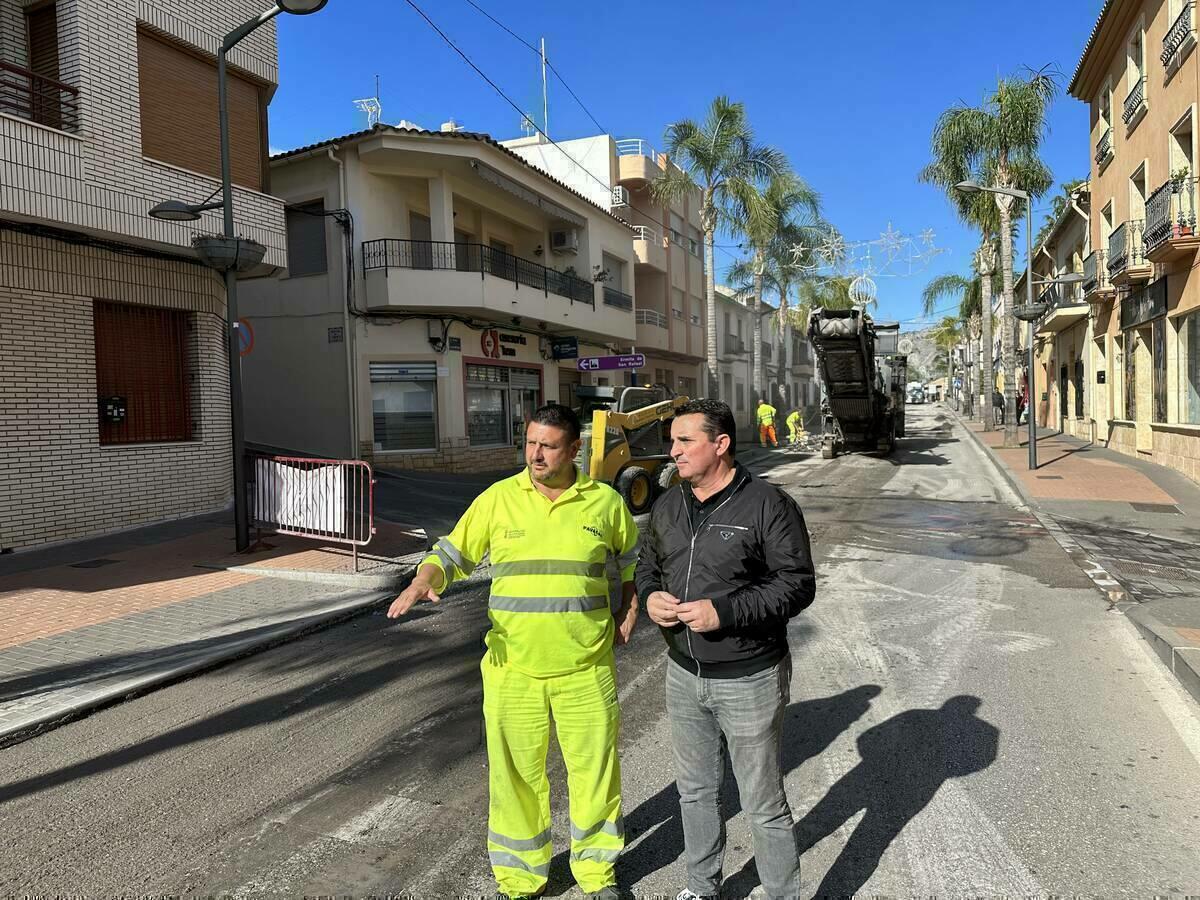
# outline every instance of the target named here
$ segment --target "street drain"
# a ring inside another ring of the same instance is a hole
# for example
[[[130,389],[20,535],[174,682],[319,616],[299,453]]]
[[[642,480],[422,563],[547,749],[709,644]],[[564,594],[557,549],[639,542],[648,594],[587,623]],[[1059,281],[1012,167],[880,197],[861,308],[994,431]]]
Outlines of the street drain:
[[[1169,566],[1128,561],[1113,560],[1109,564],[1116,573],[1135,578],[1158,578],[1173,581],[1190,581],[1194,577],[1186,570],[1181,568]]]
[[[93,568],[97,568],[108,565],[119,563],[118,559],[97,559],[89,560],[69,565],[71,567],[84,569]]]
[[[1063,476],[1053,475],[1037,475],[1036,478],[1043,480],[1063,480]]]
[[[1130,502],[1130,505],[1135,511],[1149,513],[1155,513],[1177,515],[1182,515],[1182,513],[1176,505],[1172,504],[1151,503],[1139,502]]]

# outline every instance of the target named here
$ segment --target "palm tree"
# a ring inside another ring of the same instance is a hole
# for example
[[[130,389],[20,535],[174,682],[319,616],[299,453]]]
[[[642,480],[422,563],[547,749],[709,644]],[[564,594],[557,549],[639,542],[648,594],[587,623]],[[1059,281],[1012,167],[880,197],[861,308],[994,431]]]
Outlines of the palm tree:
[[[1035,198],[1046,192],[1054,181],[1038,153],[1047,129],[1046,115],[1058,88],[1053,76],[1041,70],[1024,77],[1001,78],[995,91],[987,96],[980,108],[958,104],[940,115],[933,136],[933,161],[922,173],[922,179],[935,183],[950,191],[956,183],[976,177],[991,188],[1020,189]],[[992,194],[998,212],[1002,284],[1002,353],[1005,376],[1005,447],[1019,447],[1015,411],[1015,370],[1013,296],[1013,220],[1024,213],[1011,195]]]
[[[954,369],[954,352],[961,340],[961,324],[958,315],[944,317],[933,329],[933,338],[935,345],[946,352],[947,386],[946,396],[947,400],[953,391]]]
[[[750,188],[788,170],[787,158],[777,149],[756,144],[742,104],[719,95],[713,100],[703,124],[686,118],[667,127],[666,134],[667,153],[671,164],[651,184],[651,195],[656,202],[666,204],[678,201],[697,191],[701,198],[701,217],[705,246],[706,349],[707,397],[719,397],[718,379],[714,253],[715,234],[720,226],[730,224],[729,210],[735,196],[740,196]]]
[[[762,186],[742,184],[732,191],[730,211],[733,227],[746,236],[753,267],[753,306],[752,387],[755,396],[764,397],[764,370],[762,349],[761,312],[765,271],[769,262],[776,270],[775,287],[784,305],[783,292],[779,288],[788,264],[782,257],[784,243],[798,239],[803,231],[819,220],[819,197],[799,176],[789,172],[775,175]]]
[[[955,274],[945,274],[935,278],[927,285],[922,294],[924,314],[931,315],[939,301],[948,297],[960,299],[956,318],[959,323],[959,339],[964,333],[969,337],[973,336],[975,323],[979,321],[979,312],[981,307],[983,279]],[[966,399],[965,415],[971,418],[975,393],[972,383],[970,367],[964,370],[964,395]],[[972,348],[968,342],[968,360],[973,356]]]

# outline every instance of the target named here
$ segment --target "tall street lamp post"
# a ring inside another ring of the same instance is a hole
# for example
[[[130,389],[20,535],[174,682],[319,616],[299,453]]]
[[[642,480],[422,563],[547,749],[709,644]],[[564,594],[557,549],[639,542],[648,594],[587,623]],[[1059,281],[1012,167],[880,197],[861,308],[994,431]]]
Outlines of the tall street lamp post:
[[[1015,307],[1013,311],[1015,317],[1028,323],[1027,341],[1028,362],[1027,389],[1029,393],[1027,408],[1027,417],[1029,437],[1029,470],[1037,469],[1036,434],[1036,423],[1033,409],[1034,349],[1034,323],[1047,311],[1047,304],[1035,304],[1033,300],[1033,287],[1035,279],[1032,270],[1032,206],[1028,192],[1019,189],[985,186],[969,181],[962,181],[954,187],[964,193],[975,193],[982,192],[1012,197],[1024,203],[1027,215],[1026,233],[1027,253],[1026,276],[1026,302],[1024,307]],[[1078,283],[1084,280],[1082,274],[1070,273],[1055,279],[1038,279],[1039,285],[1057,285]],[[1006,378],[1015,377],[1015,373],[1005,373]]]
[[[246,507],[247,499],[240,367],[239,324],[237,297],[237,272],[253,268],[262,260],[266,248],[254,241],[235,237],[234,226],[227,93],[226,60],[229,51],[252,32],[282,12],[299,15],[315,13],[324,7],[329,0],[277,0],[276,5],[230,32],[224,37],[217,56],[217,66],[221,175],[221,199],[213,202],[211,198],[197,205],[173,199],[162,202],[148,212],[152,217],[170,221],[196,221],[203,211],[221,208],[223,212],[223,236],[198,236],[193,242],[203,261],[211,267],[223,272],[226,295],[226,323],[230,386],[231,428],[234,476],[234,503],[236,547],[239,552],[249,547],[249,523]]]

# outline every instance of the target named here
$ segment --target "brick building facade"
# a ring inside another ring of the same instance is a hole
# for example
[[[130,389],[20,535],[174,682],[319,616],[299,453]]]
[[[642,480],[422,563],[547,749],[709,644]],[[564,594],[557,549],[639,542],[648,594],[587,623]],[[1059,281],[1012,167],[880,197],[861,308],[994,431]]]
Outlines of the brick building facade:
[[[216,192],[215,53],[222,35],[262,10],[249,0],[213,0],[185,6],[142,0],[61,0],[51,3],[0,2],[0,215],[0,468],[0,550],[25,548],[223,508],[230,502],[232,483],[223,287],[217,274],[199,264],[190,242],[195,234],[221,232],[219,210],[191,224],[149,218],[148,209],[168,198],[197,203]],[[277,81],[275,32],[270,24],[249,37],[230,56],[232,76],[240,80],[243,127],[233,137],[245,160],[259,152],[266,171],[265,109]],[[212,93],[178,109],[154,105],[154,93],[145,76],[145,41],[211,76]],[[283,202],[264,192],[234,185],[236,231],[267,246],[265,266],[285,263]],[[154,137],[170,134],[175,123],[199,123],[204,154],[191,156]],[[119,405],[127,411],[118,421],[104,412]],[[167,147],[165,160],[147,153],[149,147]]]

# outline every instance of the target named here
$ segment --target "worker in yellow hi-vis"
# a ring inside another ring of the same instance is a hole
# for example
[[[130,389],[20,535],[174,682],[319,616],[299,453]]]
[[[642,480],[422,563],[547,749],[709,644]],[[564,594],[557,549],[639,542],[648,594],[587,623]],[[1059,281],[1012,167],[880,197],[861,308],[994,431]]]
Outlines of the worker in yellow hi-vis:
[[[446,585],[469,576],[486,553],[491,560],[490,629],[482,665],[490,787],[488,851],[500,892],[514,899],[543,893],[553,852],[546,762],[551,716],[568,774],[571,873],[587,896],[609,900],[619,897],[613,866],[624,845],[617,739],[619,720],[612,644],[628,642],[638,615],[633,580],[638,532],[629,511],[615,491],[578,470],[573,462],[580,446],[580,421],[571,409],[553,404],[537,409],[526,428],[525,471],[489,486],[473,503],[449,535],[437,541],[412,582],[389,607],[388,617],[399,617],[421,600],[437,602]],[[616,558],[622,584],[620,603],[614,611],[610,605],[606,561]]]
[[[757,422],[759,427],[760,445],[766,447],[769,439],[772,446],[778,447],[775,428],[775,418],[777,414],[776,408],[769,404],[765,398],[760,398],[756,413]]]
[[[795,410],[789,414],[786,420],[786,424],[789,432],[789,443],[792,447],[797,445],[808,435],[803,424],[803,415],[801,410]]]

